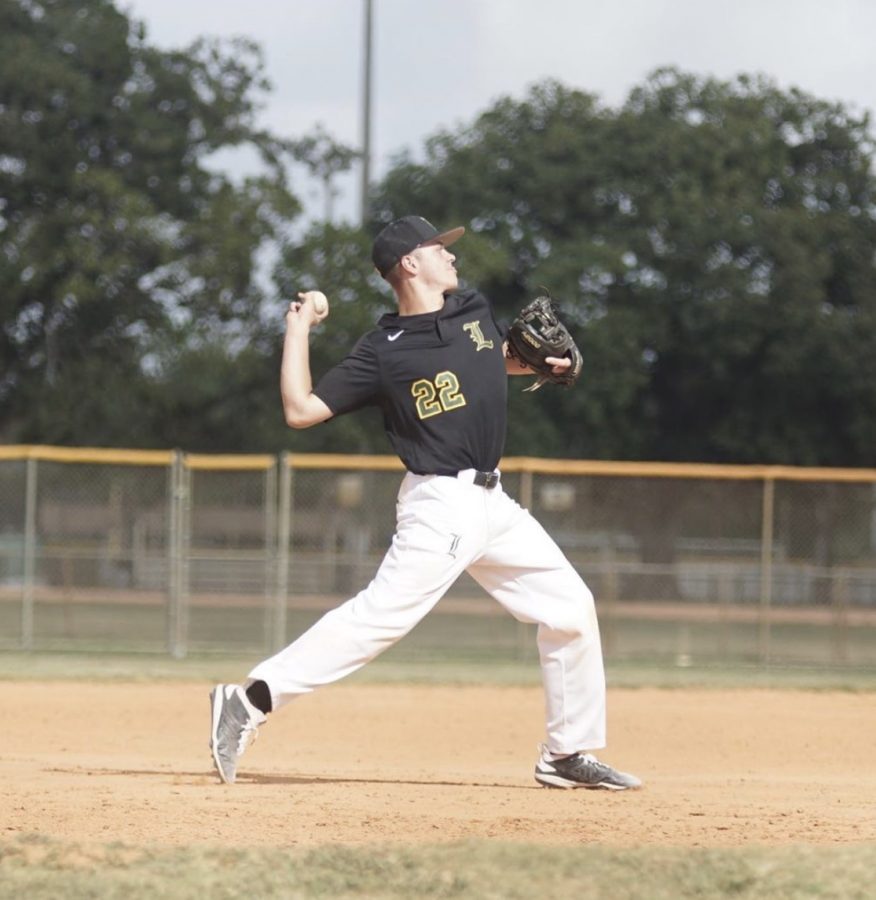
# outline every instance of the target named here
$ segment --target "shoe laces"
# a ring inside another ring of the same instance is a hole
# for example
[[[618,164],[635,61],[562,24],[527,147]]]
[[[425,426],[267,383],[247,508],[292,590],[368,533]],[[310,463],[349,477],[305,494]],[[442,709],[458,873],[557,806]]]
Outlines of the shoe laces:
[[[543,743],[540,747],[542,758],[546,763],[551,764],[558,762],[571,762],[574,766],[580,763],[601,766],[606,766],[598,760],[595,756],[589,753],[578,752],[561,756],[554,756]]]
[[[612,772],[611,767],[602,762],[592,754],[579,752],[552,762],[562,762],[569,766],[574,770],[603,774]]]
[[[250,709],[248,702],[243,704],[247,713],[247,717],[241,728],[240,734],[238,739],[237,756],[242,755],[247,748],[255,742],[258,736],[258,730],[260,725],[266,721],[266,716],[254,708]]]
[[[255,742],[258,736],[258,727],[251,717],[242,729],[239,741],[238,755],[242,754],[247,748]]]

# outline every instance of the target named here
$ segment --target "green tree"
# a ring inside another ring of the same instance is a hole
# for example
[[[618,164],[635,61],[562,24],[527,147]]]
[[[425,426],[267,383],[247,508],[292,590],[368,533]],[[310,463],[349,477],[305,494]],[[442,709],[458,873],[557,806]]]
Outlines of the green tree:
[[[620,183],[634,186],[635,175],[648,169],[659,190],[630,190],[628,212],[631,256],[624,282],[648,280],[656,289],[630,291],[621,284],[608,300],[650,303],[655,312],[654,341],[648,347],[651,368],[649,426],[652,455],[659,458],[704,459],[805,464],[872,465],[876,374],[871,347],[876,321],[876,275],[871,251],[876,233],[874,209],[873,142],[867,117],[856,118],[838,104],[824,102],[795,90],[783,92],[764,79],[741,78],[728,84],[663,70],[632,95],[619,117],[619,127],[652,133],[651,154],[625,155]]]
[[[463,274],[484,288],[507,317],[544,284],[558,298],[586,356],[585,378],[574,391],[544,390],[532,397],[513,392],[508,452],[561,456],[847,465],[871,465],[876,431],[876,360],[871,348],[876,304],[873,144],[868,119],[795,90],[781,91],[766,79],[742,77],[728,83],[667,70],[656,71],[616,112],[600,106],[594,97],[551,81],[537,86],[522,100],[502,99],[459,133],[439,133],[427,142],[424,163],[401,160],[375,192],[373,207],[378,223],[416,209],[440,224],[467,223],[471,232],[459,248]]]
[[[90,443],[154,443],[155,383],[185,394],[192,385],[166,382],[174,370],[165,368],[181,346],[200,352],[211,346],[245,346],[258,318],[260,295],[253,282],[255,250],[299,210],[286,182],[284,162],[291,147],[255,126],[258,96],[267,89],[259,49],[244,39],[227,45],[202,40],[181,51],[160,51],[148,45],[144,31],[108,0],[7,0],[0,7],[0,369],[0,437],[6,440]],[[238,185],[209,167],[210,158],[218,149],[246,144],[258,150],[265,172]]]
[[[334,203],[340,193],[334,182],[337,175],[349,171],[354,161],[361,156],[360,152],[336,141],[321,125],[317,125],[316,129],[310,134],[292,143],[295,158],[305,165],[310,175],[321,181],[323,192],[323,223],[332,224],[334,220]]]

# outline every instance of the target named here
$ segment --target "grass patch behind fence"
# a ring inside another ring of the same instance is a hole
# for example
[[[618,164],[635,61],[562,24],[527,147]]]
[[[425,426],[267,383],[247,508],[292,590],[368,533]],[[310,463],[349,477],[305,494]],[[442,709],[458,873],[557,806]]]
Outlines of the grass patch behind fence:
[[[847,621],[841,617],[825,618],[823,609],[783,610],[776,610],[767,631],[751,609],[736,609],[734,616],[718,608],[654,605],[642,610],[618,614],[622,607],[599,609],[603,645],[608,662],[657,662],[670,665],[679,660],[712,666],[756,666],[767,658],[773,665],[876,668],[876,620]],[[34,605],[30,649],[39,652],[159,654],[171,652],[169,611],[159,604],[78,600],[74,602],[41,602]],[[424,618],[407,636],[386,652],[387,658],[397,662],[437,659],[459,663],[531,663],[537,661],[536,626],[520,623],[487,603],[472,599],[468,605],[461,601]],[[173,652],[196,656],[206,654],[261,658],[298,637],[324,612],[324,608],[289,608],[284,635],[278,636],[269,608],[223,603],[216,605],[194,605],[186,614],[185,640],[173,638]],[[0,603],[0,650],[16,651],[24,646],[21,609],[12,603]]]
[[[179,661],[164,654],[61,652],[57,653],[0,651],[0,679],[10,681],[20,680],[173,681],[239,682],[262,657],[258,654],[242,655],[193,654]],[[774,688],[778,689],[876,691],[876,668],[846,667],[696,663],[677,664],[664,660],[649,661],[608,661],[607,666],[608,687],[717,688]],[[346,680],[364,683],[540,685],[540,672],[537,661],[450,659],[441,655],[395,656],[391,650]]]
[[[612,849],[593,845],[574,848],[476,841],[437,846],[381,847],[328,846],[315,849],[221,849],[136,847],[119,845],[77,846],[30,836],[0,842],[0,900],[40,900],[100,898],[154,898],[230,900],[257,898],[383,898],[397,900],[416,898],[464,898],[468,900],[528,900],[533,897],[549,897],[553,900],[640,900],[666,900],[736,898],[740,900],[796,900],[801,897],[828,900],[863,900],[872,896],[872,874],[876,869],[876,846],[824,848],[670,849]]]

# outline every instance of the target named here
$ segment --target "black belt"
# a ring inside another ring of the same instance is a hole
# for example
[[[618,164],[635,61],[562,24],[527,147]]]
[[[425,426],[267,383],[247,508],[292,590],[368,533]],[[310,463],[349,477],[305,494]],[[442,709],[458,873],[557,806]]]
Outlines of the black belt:
[[[489,472],[475,471],[473,481],[475,485],[484,487],[487,489],[493,489],[499,484],[500,476],[496,471]]]
[[[449,477],[458,479],[488,489],[494,489],[500,482],[500,471],[479,471],[471,468],[459,471],[440,473],[441,477]]]

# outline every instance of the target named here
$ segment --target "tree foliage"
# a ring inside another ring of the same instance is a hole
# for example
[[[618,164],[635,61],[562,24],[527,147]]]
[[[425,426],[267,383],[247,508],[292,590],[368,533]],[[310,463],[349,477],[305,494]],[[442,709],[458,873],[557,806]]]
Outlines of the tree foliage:
[[[144,33],[108,0],[7,0],[0,7],[0,262],[0,436],[16,440],[123,443],[126,432],[141,444],[154,442],[137,426],[148,419],[149,375],[167,375],[163,368],[184,349],[247,339],[260,297],[253,285],[254,250],[299,208],[286,183],[283,142],[256,128],[257,96],[266,89],[258,47],[242,39],[229,46],[203,40],[182,51],[160,51],[147,44]],[[208,166],[215,150],[244,144],[259,150],[266,173],[237,186]]]
[[[183,50],[158,50],[112,0],[4,0],[0,13],[0,440],[180,447],[195,450],[387,450],[378,412],[365,412],[304,432],[290,433],[283,423],[277,388],[285,306],[299,290],[318,286],[330,296],[332,316],[311,341],[312,369],[318,379],[394,301],[368,261],[371,236],[392,217],[418,211],[442,227],[465,224],[469,233],[455,248],[463,277],[486,291],[505,320],[545,285],[555,295],[586,356],[585,376],[574,390],[550,389],[524,396],[522,379],[512,381],[508,454],[871,466],[876,435],[876,357],[871,348],[876,320],[874,149],[868,117],[756,76],[724,81],[667,69],[656,71],[614,110],[592,95],[549,80],[533,86],[522,98],[502,97],[463,128],[433,134],[419,159],[400,157],[373,191],[369,229],[333,224],[334,179],[358,158],[319,127],[312,135],[281,139],[257,127],[259,101],[267,89],[259,48],[244,39],[228,44],[202,40]],[[326,219],[290,240],[289,225],[301,212],[287,175],[294,159],[322,182]],[[246,145],[256,149],[263,174],[236,183],[211,162],[216,151]],[[259,251],[281,239],[271,296],[258,286]]]
[[[545,284],[559,298],[586,355],[586,376],[577,390],[511,400],[526,427],[512,429],[509,450],[595,457],[872,465],[876,400],[876,365],[871,349],[876,303],[873,145],[867,118],[794,90],[782,91],[765,79],[743,77],[728,83],[669,70],[656,71],[617,111],[601,108],[594,97],[549,81],[533,88],[523,100],[502,99],[460,133],[439,133],[427,143],[425,162],[401,161],[381,185],[374,203],[381,221],[417,208],[441,224],[469,223],[473,233],[460,248],[464,273],[485,288],[508,315]]]

